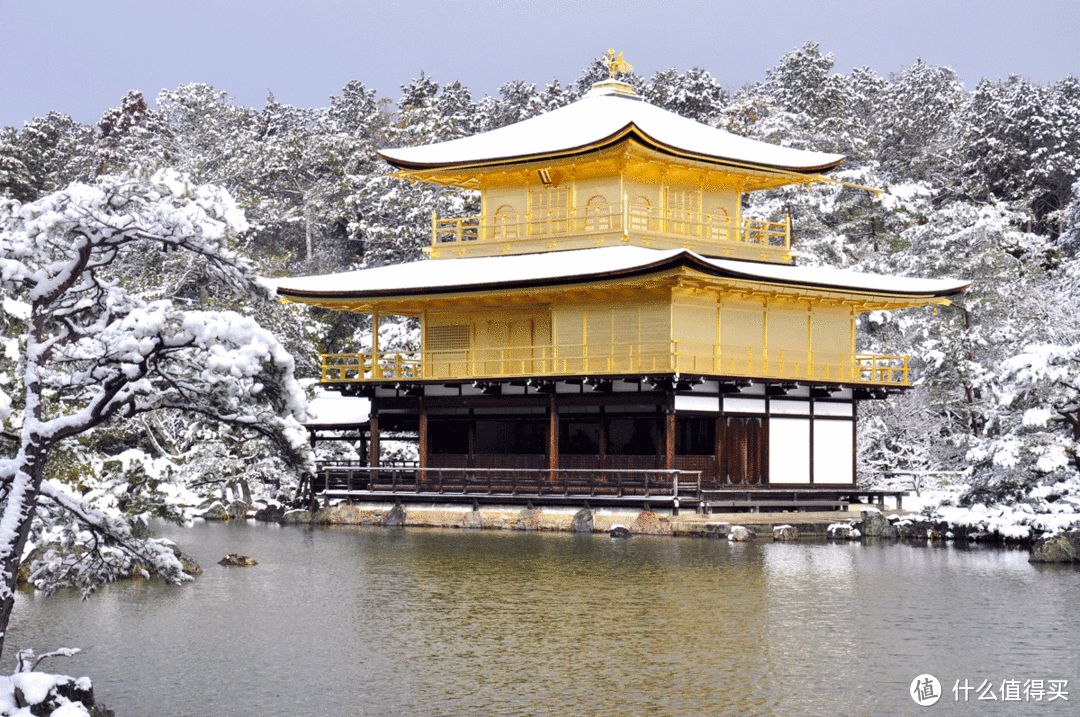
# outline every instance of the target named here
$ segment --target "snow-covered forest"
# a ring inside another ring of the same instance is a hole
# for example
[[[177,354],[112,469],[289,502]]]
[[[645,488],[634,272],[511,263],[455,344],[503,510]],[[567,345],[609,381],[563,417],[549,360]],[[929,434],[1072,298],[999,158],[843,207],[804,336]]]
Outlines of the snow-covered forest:
[[[811,42],[779,59],[762,81],[734,90],[704,68],[623,77],[655,105],[731,132],[779,144],[845,154],[849,160],[832,176],[850,183],[883,189],[881,196],[833,183],[752,195],[747,215],[778,221],[791,212],[799,261],[890,274],[971,279],[972,289],[948,308],[866,315],[860,351],[912,355],[916,372],[912,391],[860,407],[860,479],[869,486],[898,481],[947,502],[940,510],[1013,538],[1071,523],[1080,507],[1080,83],[1073,76],[1042,86],[1015,75],[964,88],[950,69],[918,62],[885,76],[868,67],[837,74],[832,57]],[[395,180],[375,153],[379,148],[432,143],[497,128],[572,102],[608,73],[598,57],[576,79],[539,86],[509,79],[496,96],[473,97],[468,88],[422,74],[385,99],[353,80],[322,109],[282,105],[271,94],[262,108],[238,107],[226,92],[200,83],[163,91],[154,100],[131,90],[92,127],[57,112],[0,130],[0,231],[13,231],[27,208],[105,201],[76,182],[151,203],[224,190],[231,199],[213,199],[219,215],[230,200],[244,213],[212,252],[194,251],[154,235],[111,267],[93,301],[115,290],[160,322],[172,319],[152,312],[162,301],[175,313],[228,312],[269,328],[294,359],[298,378],[315,376],[319,352],[352,351],[371,342],[362,319],[277,304],[268,297],[220,286],[215,261],[266,276],[314,274],[420,259],[432,217],[478,213],[478,198],[468,192]],[[304,461],[286,458],[260,425],[186,418],[168,402],[114,413],[52,448],[44,474],[54,487],[40,498],[51,516],[65,490],[103,509],[173,516],[179,498],[243,488],[288,499]],[[23,383],[32,320],[29,294],[4,267],[0,364],[0,453],[13,459],[32,402]],[[61,365],[41,397],[48,413],[60,415],[59,405],[84,399],[71,382],[92,380],[85,365]],[[379,344],[414,341],[408,328],[389,325]],[[38,534],[56,524],[38,520]]]

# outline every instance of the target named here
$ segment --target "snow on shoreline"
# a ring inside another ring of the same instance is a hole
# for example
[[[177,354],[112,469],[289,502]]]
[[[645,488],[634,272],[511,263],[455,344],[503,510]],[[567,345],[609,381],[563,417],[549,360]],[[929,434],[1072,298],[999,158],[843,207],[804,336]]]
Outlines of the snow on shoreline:
[[[921,491],[920,495],[911,495],[903,500],[907,509],[930,520],[948,524],[953,531],[962,532],[969,539],[999,540],[1009,542],[1032,543],[1052,535],[1080,528],[1080,478],[1072,478],[1055,484],[1038,486],[1028,491],[1015,502],[975,503],[969,506],[958,505],[960,496],[970,488],[964,484],[938,487]]]
[[[68,698],[81,696],[93,706],[92,686],[89,677],[77,678],[34,671],[16,673],[10,676],[0,676],[0,717],[31,717],[35,714],[46,714],[52,717],[71,717],[88,716],[92,714],[82,700]],[[51,711],[42,712],[42,706]]]

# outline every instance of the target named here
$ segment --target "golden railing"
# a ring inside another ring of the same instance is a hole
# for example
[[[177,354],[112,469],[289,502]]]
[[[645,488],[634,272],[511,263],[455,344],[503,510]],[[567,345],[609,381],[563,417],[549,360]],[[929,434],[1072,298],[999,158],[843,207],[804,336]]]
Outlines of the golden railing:
[[[661,373],[678,373],[868,384],[909,385],[909,357],[810,351],[685,341],[604,344],[513,346],[451,351],[383,351],[374,356],[369,352],[354,354],[322,354],[322,381],[330,383],[399,380],[437,380],[596,375],[631,375]]]
[[[628,201],[598,205],[577,206],[564,210],[523,212],[454,218],[432,218],[432,247],[463,242],[488,242],[509,243],[564,236],[617,233],[630,233],[651,236],[733,243],[790,249],[790,222],[772,222],[750,219],[735,223],[727,215],[683,210],[639,207]]]

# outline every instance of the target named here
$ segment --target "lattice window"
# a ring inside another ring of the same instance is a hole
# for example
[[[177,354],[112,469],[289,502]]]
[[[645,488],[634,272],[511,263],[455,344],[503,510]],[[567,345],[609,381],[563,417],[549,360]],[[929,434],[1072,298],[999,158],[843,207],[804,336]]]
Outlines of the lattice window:
[[[512,205],[506,204],[499,207],[496,212],[494,218],[494,234],[496,239],[503,238],[517,238],[519,233],[517,223],[518,219],[516,210]]]
[[[726,209],[720,206],[714,206],[709,212],[708,220],[709,226],[709,235],[711,240],[730,240],[734,238],[729,233],[729,215]]]
[[[639,195],[632,200],[630,210],[630,226],[631,230],[640,231],[647,231],[651,230],[650,222],[651,214],[651,206],[648,198]]]
[[[470,325],[444,325],[428,326],[427,331],[427,350],[433,352],[460,352],[470,350]]]
[[[697,192],[668,188],[667,193],[667,206],[669,221],[668,232],[683,234],[691,234],[693,224],[696,220],[699,210],[699,198]]]
[[[569,187],[564,185],[560,187],[540,188],[533,188],[531,195],[531,212],[533,223],[533,232],[541,234],[566,232],[568,228],[568,218],[570,203],[570,196]]]
[[[610,206],[607,198],[601,195],[596,195],[589,199],[586,206],[586,231],[605,231],[611,228]]]

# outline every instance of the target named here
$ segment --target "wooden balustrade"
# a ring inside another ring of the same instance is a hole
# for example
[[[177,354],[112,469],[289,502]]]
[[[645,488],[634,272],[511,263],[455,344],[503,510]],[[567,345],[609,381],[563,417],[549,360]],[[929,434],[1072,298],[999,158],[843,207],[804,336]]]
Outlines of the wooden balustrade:
[[[460,351],[384,351],[375,356],[371,353],[322,355],[322,382],[343,383],[389,380],[474,379],[592,375],[627,375],[675,372],[710,375],[773,378],[788,380],[815,380],[878,385],[909,385],[909,356],[846,355],[835,352],[821,352],[740,345],[672,341],[668,342],[559,345],[506,346]]]
[[[354,462],[341,461],[318,464],[314,493],[334,497],[361,497],[366,493],[419,493],[440,495],[515,496],[536,496],[632,498],[653,499],[697,498],[700,492],[700,473],[696,471],[611,469],[463,468],[427,468],[396,466],[371,467]]]
[[[725,214],[719,215],[705,212],[658,208],[642,209],[627,201],[599,206],[579,206],[563,209],[450,218],[432,217],[431,247],[470,242],[497,242],[501,244],[529,241],[538,238],[554,238],[619,232],[661,237],[687,238],[710,242],[723,242],[790,249],[790,223],[748,219],[736,223]]]

